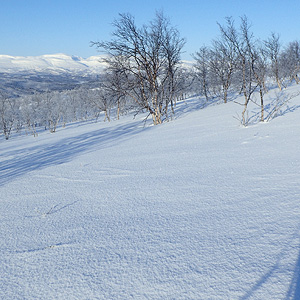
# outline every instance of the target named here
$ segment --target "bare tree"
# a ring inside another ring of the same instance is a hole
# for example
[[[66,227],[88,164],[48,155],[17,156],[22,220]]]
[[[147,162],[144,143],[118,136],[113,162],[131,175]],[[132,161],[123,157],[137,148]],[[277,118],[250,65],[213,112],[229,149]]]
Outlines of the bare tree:
[[[175,76],[178,71],[181,50],[185,42],[181,39],[177,30],[171,26],[167,18],[161,13],[157,13],[155,18],[149,25],[145,25],[140,28],[136,26],[134,18],[129,14],[120,14],[120,18],[113,23],[115,30],[113,34],[114,39],[107,42],[92,42],[96,47],[105,51],[109,56],[103,60],[108,64],[107,72],[116,72],[121,75],[123,79],[121,89],[123,95],[134,100],[141,109],[146,109],[152,117],[154,125],[162,123],[162,116],[166,114],[168,105],[172,101],[175,92],[174,85]]]
[[[113,98],[109,90],[106,89],[104,85],[100,85],[100,87],[95,89],[89,90],[88,94],[88,98],[91,103],[95,106],[96,110],[97,111],[96,116],[100,114],[102,111],[105,115],[104,120],[105,122],[106,120],[110,122],[110,110],[112,106]]]
[[[272,75],[275,79],[280,91],[282,90],[281,76],[280,67],[280,60],[279,62],[280,51],[281,45],[279,39],[280,39],[279,35],[272,32],[270,37],[266,40],[264,42],[264,50],[266,54],[270,61],[271,77]]]
[[[227,43],[231,44],[234,49],[236,53],[238,58],[237,65],[237,70],[240,74],[241,82],[241,91],[244,96],[244,108],[242,112],[242,124],[246,126],[247,122],[245,116],[249,102],[258,85],[257,80],[255,73],[255,65],[257,58],[257,52],[255,48],[255,43],[253,35],[250,31],[250,27],[246,16],[241,17],[241,22],[240,27],[238,32],[231,17],[226,19],[228,25],[225,27],[219,24],[220,29],[222,37]]]
[[[207,102],[209,99],[209,66],[210,56],[211,52],[209,48],[205,46],[203,46],[192,56],[195,60],[195,64],[194,65],[196,77],[200,85],[200,91],[205,97]]]
[[[116,106],[117,110],[117,119],[119,120],[121,109],[125,106],[126,100],[126,93],[123,92],[124,84],[126,80],[125,76],[124,78],[124,73],[119,70],[113,68],[110,72],[106,72],[103,76],[101,82],[101,88],[103,93],[106,93],[107,97],[111,98],[110,99],[110,106]]]
[[[63,115],[64,106],[64,102],[62,98],[60,93],[56,91],[46,91],[48,92],[41,93],[39,94],[41,105],[41,110],[43,122],[45,126],[45,130],[48,126],[48,128],[51,133],[55,133],[58,125]]]
[[[11,134],[12,128],[13,130],[14,123],[16,123],[19,110],[19,108],[17,98],[11,98],[4,94],[5,93],[0,93],[0,129],[4,135],[5,139],[8,140]]]
[[[288,44],[288,45],[281,54],[281,55],[280,59],[282,68],[284,72],[284,76],[290,78],[290,81],[294,79],[297,84],[298,84],[300,80],[299,79],[298,74],[300,70],[300,44],[298,41],[294,41]]]
[[[164,68],[165,76],[164,74],[165,81],[163,84],[163,90],[165,101],[165,112],[167,116],[168,107],[170,102],[173,115],[174,113],[174,100],[176,101],[178,94],[181,94],[184,87],[182,75],[185,71],[182,67],[180,58],[182,49],[186,41],[180,37],[178,30],[173,27],[171,27],[169,21],[164,17],[162,13],[158,13],[157,16],[158,22],[157,22],[161,30],[159,28],[158,32],[162,31],[163,41],[162,45],[163,51],[163,56],[165,57]]]
[[[76,89],[74,90],[69,90],[65,92],[65,99],[67,106],[67,114],[70,121],[76,121],[78,117],[78,111],[80,107],[79,99],[78,94],[78,90]]]
[[[260,121],[263,122],[264,120],[264,94],[265,94],[267,90],[265,82],[267,73],[267,58],[263,47],[258,47],[260,48],[254,49],[255,53],[256,59],[252,67],[256,82],[258,86],[260,96],[260,100],[261,116]]]
[[[39,124],[40,118],[39,111],[40,107],[39,96],[38,98],[36,93],[32,95],[26,95],[22,97],[21,102],[21,108],[22,120],[25,126],[26,134],[28,129],[31,132],[34,137],[38,136],[37,127],[38,122]]]
[[[232,44],[225,40],[220,39],[213,41],[213,47],[211,51],[209,63],[209,68],[215,92],[218,93],[221,98],[223,98],[224,103],[227,103],[228,97],[228,92],[232,82],[232,78],[236,67],[236,62],[237,58]]]

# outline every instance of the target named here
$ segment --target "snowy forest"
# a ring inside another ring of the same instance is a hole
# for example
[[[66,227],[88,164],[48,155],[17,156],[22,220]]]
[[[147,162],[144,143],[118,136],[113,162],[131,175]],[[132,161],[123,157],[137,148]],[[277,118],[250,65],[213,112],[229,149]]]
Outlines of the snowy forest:
[[[39,131],[48,130],[53,134],[59,125],[64,127],[67,123],[86,120],[104,120],[119,119],[121,115],[131,112],[135,115],[141,112],[147,112],[147,118],[151,117],[155,126],[173,118],[176,113],[176,103],[190,96],[200,96],[203,106],[219,101],[226,102],[235,101],[237,95],[242,95],[244,100],[240,105],[241,114],[237,117],[243,126],[247,126],[248,122],[247,110],[249,102],[255,102],[260,108],[260,121],[269,121],[290,99],[277,99],[267,113],[264,106],[264,96],[271,89],[283,90],[293,82],[299,84],[300,58],[300,42],[296,40],[284,45],[280,42],[280,34],[274,33],[262,40],[257,39],[246,16],[240,18],[237,23],[231,18],[227,18],[223,24],[218,24],[220,33],[219,38],[213,39],[210,46],[201,46],[197,52],[192,54],[193,60],[189,62],[181,61],[181,55],[186,41],[162,13],[157,13],[153,21],[139,28],[135,23],[134,17],[128,14],[121,14],[118,20],[113,23],[114,29],[111,41],[91,42],[91,45],[105,54],[102,61],[106,67],[100,76],[96,85],[94,80],[91,84],[78,85],[62,90],[48,89],[15,95],[11,95],[4,90],[0,91],[0,134],[7,140],[12,133],[24,132],[37,137]],[[252,95],[259,92],[259,100]]]

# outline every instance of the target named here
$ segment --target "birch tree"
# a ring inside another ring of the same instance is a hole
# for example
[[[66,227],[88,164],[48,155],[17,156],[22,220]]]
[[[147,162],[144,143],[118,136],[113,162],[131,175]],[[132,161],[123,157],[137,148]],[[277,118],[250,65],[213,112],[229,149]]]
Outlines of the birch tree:
[[[123,95],[134,100],[139,107],[148,111],[155,125],[162,123],[163,117],[167,111],[167,107],[176,95],[174,90],[176,74],[179,70],[179,64],[181,51],[185,41],[181,38],[177,29],[171,26],[169,20],[161,13],[157,13],[155,19],[147,25],[138,28],[134,19],[130,14],[120,14],[120,18],[113,23],[115,29],[112,41],[100,42],[92,42],[96,47],[109,55],[104,60],[108,66],[105,72],[117,72],[122,75],[123,81],[121,90]]]
[[[211,52],[209,48],[205,46],[202,46],[193,56],[195,60],[195,64],[194,65],[196,77],[200,85],[200,91],[205,97],[206,101],[210,100],[209,99],[209,92],[210,94],[209,88],[210,84],[209,83],[209,66],[210,56]]]
[[[287,47],[282,51],[280,59],[281,60],[281,64],[284,74],[285,77],[290,79],[291,81],[294,80],[298,84],[300,81],[298,74],[300,71],[300,44],[298,41],[294,41],[289,43]]]
[[[255,48],[255,44],[253,34],[250,30],[250,26],[248,20],[246,16],[241,17],[241,23],[238,31],[237,30],[232,19],[233,18],[226,18],[227,24],[226,26],[219,25],[222,37],[226,42],[232,46],[237,55],[237,70],[241,79],[241,91],[244,96],[244,107],[242,113],[242,123],[245,127],[247,125],[247,121],[245,116],[250,100],[258,85],[257,80],[255,73],[255,65],[257,58],[257,52]]]
[[[271,76],[274,77],[280,91],[282,90],[282,73],[280,69],[280,51],[281,45],[279,39],[279,35],[273,32],[269,38],[264,41],[264,50],[266,54],[266,55],[269,59],[270,63]]]
[[[232,44],[223,39],[213,40],[213,47],[211,51],[209,62],[209,67],[214,87],[215,92],[218,91],[218,96],[222,98],[225,104],[228,100],[228,92],[230,87],[232,83],[232,79],[236,66],[237,56],[235,52]]]
[[[0,129],[2,132],[6,140],[10,139],[9,138],[15,122],[16,120],[18,107],[16,98],[11,98],[4,94],[5,93],[0,93]]]

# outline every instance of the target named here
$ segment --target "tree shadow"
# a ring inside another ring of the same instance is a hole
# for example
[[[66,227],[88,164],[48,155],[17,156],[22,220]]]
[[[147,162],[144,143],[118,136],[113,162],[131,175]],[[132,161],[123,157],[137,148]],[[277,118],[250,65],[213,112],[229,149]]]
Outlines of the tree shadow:
[[[291,113],[299,109],[300,105],[293,105],[291,106],[287,104],[284,105],[277,110],[276,109],[276,103],[272,102],[273,103],[268,103],[264,108],[265,115],[264,120],[266,121],[270,121],[278,117],[283,116],[289,113]],[[253,110],[252,110],[247,122],[247,125],[252,125],[256,124],[261,121],[261,108],[257,108]],[[276,112],[272,115],[273,110]]]
[[[78,200],[77,200],[73,202],[60,207],[59,203],[53,206],[49,209],[44,211],[39,211],[41,210],[35,209],[35,210],[37,214],[35,215],[28,215],[24,217],[28,218],[32,218],[43,217],[49,216],[67,208],[71,206],[72,206],[78,202],[80,201]]]
[[[176,103],[175,112],[175,116],[174,114],[175,119],[181,118],[182,117],[195,111],[197,111],[213,105],[223,104],[223,101],[219,98],[216,97],[212,98],[208,101],[207,102],[203,96],[193,96],[191,97],[190,97],[185,100],[180,100]]]
[[[277,269],[278,271],[279,262],[281,258],[281,255],[277,260],[274,266],[259,279],[249,291],[247,291],[245,295],[240,298],[240,300],[246,300],[250,298],[255,292],[255,291],[259,290],[262,286],[272,275]]]
[[[299,253],[297,262],[295,266],[294,273],[289,289],[286,298],[286,300],[299,300],[300,298],[300,251]]]
[[[270,103],[265,106],[266,118],[267,119],[272,120],[280,116],[283,116],[289,113],[290,113],[294,112],[300,108],[300,105],[290,105],[287,103],[285,103],[281,105],[281,103],[277,103],[271,102],[273,103]]]
[[[67,162],[79,155],[87,152],[105,148],[121,142],[125,140],[130,139],[140,132],[149,129],[149,127],[144,127],[137,121],[129,124],[125,124],[108,128],[104,128],[61,140],[54,143],[32,147],[27,147],[17,150],[7,151],[4,155],[11,158],[0,162],[0,186],[12,181],[16,178],[35,170],[43,169],[50,166],[62,164]]]
[[[280,265],[280,261],[288,254],[288,250],[287,249],[283,249],[279,254],[277,257],[275,264],[264,274],[263,274],[257,282],[239,299],[242,300],[246,300],[250,298],[257,290],[259,290],[268,279],[281,268]],[[291,282],[285,300],[299,300],[300,298],[300,252],[299,252],[297,261],[294,269],[292,281]],[[297,230],[292,236],[290,240],[290,242],[295,239],[299,240],[299,229],[297,229]]]

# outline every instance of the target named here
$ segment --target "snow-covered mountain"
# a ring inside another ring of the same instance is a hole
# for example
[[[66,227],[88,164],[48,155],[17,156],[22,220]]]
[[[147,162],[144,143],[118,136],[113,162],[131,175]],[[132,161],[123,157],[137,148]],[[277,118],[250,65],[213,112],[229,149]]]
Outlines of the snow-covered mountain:
[[[50,54],[52,55],[30,56],[18,56],[0,55],[0,72],[8,73],[12,73],[28,71],[45,72],[55,73],[68,72],[89,72],[94,73],[103,71],[104,64],[100,62],[102,56],[93,56],[85,59],[77,56],[72,56],[64,54]]]
[[[97,86],[98,82],[98,78],[101,74],[105,66],[101,60],[102,56],[93,56],[85,59],[77,56],[72,56],[64,54],[51,54],[53,55],[29,56],[18,56],[0,55],[0,73],[1,75],[0,90],[10,96],[19,96],[32,93],[32,91],[58,90],[71,89],[79,85],[87,84],[91,86],[95,83]]]

